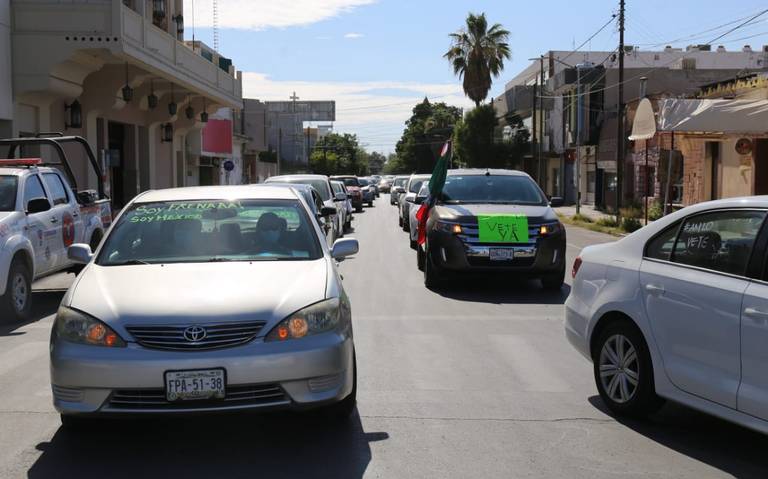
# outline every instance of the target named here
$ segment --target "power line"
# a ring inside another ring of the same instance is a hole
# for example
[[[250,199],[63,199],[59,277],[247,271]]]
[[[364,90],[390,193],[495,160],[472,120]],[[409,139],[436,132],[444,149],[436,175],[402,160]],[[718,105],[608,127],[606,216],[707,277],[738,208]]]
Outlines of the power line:
[[[717,37],[709,42],[710,44],[714,43],[725,36],[745,26],[750,22],[758,18],[766,13],[768,13],[768,9],[766,9],[756,14],[746,21],[740,24]]]

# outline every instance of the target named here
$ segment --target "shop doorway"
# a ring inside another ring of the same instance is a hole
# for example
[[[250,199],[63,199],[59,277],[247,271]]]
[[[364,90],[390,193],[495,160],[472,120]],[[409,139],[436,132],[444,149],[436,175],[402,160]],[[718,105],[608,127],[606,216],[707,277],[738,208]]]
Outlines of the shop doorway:
[[[755,165],[754,172],[754,195],[768,195],[768,139],[759,139],[755,140],[754,161]]]
[[[116,211],[122,208],[127,202],[125,196],[123,166],[123,161],[125,154],[125,142],[126,136],[125,127],[122,123],[112,122],[108,122],[108,141],[107,154],[106,158],[112,203],[113,210]]]

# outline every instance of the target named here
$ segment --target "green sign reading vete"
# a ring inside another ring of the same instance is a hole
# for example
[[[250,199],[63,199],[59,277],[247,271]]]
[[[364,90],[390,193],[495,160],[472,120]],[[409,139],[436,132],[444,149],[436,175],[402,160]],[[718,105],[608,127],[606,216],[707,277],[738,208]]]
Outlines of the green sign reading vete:
[[[524,215],[507,215],[500,214],[496,215],[478,215],[479,239],[481,243],[527,243],[529,239],[528,228],[528,218]]]

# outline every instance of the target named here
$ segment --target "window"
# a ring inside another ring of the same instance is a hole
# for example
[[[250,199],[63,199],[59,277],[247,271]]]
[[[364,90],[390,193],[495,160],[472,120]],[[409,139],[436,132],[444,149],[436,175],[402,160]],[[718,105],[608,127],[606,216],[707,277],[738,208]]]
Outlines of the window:
[[[517,175],[469,175],[465,176],[449,175],[446,180],[441,198],[445,203],[489,203],[531,205],[544,206],[548,203],[535,182],[527,176]]]
[[[671,255],[681,222],[676,222],[648,242],[644,256],[649,258],[663,260],[667,261],[670,260]]]
[[[724,211],[698,215],[687,219],[682,227],[674,249],[672,260],[678,263],[736,275],[745,275],[754,243],[766,215],[764,211]]]
[[[47,198],[47,197],[39,178],[37,175],[32,175],[27,178],[25,182],[24,193],[24,200],[25,209],[30,200],[40,198]]]
[[[191,263],[233,261],[311,260],[320,258],[322,254],[315,231],[302,205],[295,200],[256,200],[206,201],[174,201],[136,204],[122,216],[104,243],[97,263],[106,266],[141,263]]]
[[[69,202],[67,193],[60,177],[54,173],[47,173],[43,175],[43,179],[51,194],[54,205],[65,204]]]
[[[18,181],[16,176],[4,175],[0,177],[0,211],[14,211],[16,205],[17,187]]]

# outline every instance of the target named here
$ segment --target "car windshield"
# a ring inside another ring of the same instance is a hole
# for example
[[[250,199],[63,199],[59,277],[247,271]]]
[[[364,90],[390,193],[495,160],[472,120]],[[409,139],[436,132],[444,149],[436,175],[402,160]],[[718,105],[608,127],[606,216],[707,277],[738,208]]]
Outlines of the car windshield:
[[[408,180],[407,178],[398,178],[394,180],[394,186],[401,187],[405,186]]]
[[[289,178],[277,179],[267,181],[267,183],[281,183],[298,184],[309,185],[315,188],[323,201],[328,201],[331,197],[331,193],[328,188],[328,182],[324,179],[311,179]]]
[[[408,191],[412,193],[417,193],[420,189],[424,182],[429,180],[429,177],[417,177],[412,179],[409,185]]]
[[[441,199],[447,203],[488,203],[534,205],[547,205],[546,200],[534,182],[526,176],[500,175],[493,176],[479,175],[471,175],[467,176],[448,176],[442,192]]]
[[[342,180],[346,186],[360,187],[360,183],[357,178],[344,178]]]
[[[16,202],[17,190],[17,185],[18,181],[16,176],[6,175],[2,175],[0,178],[0,211],[14,211]]]
[[[362,186],[367,186],[370,184],[369,180],[363,178],[359,178],[358,181],[361,187]]]
[[[200,200],[196,201],[173,201],[136,204],[123,214],[105,241],[97,261],[98,265],[109,266],[132,264],[189,263],[227,261],[306,260],[318,259],[322,255],[313,225],[309,221],[305,210],[297,200],[239,200],[233,201]]]

